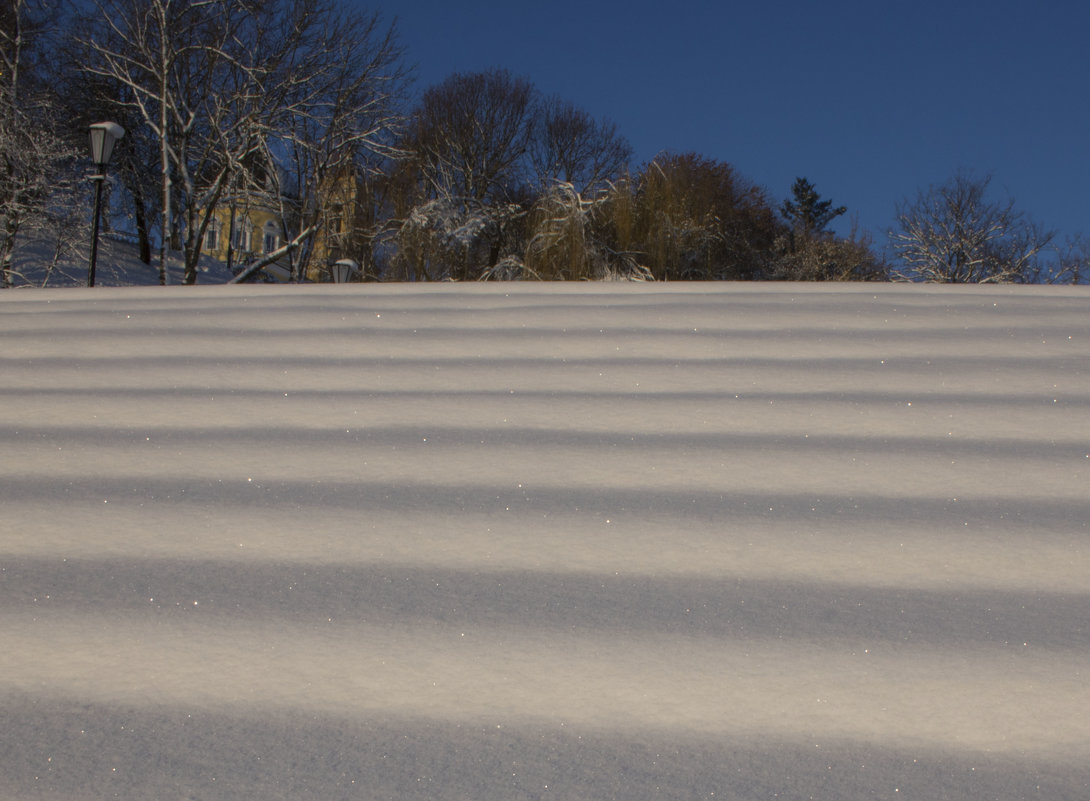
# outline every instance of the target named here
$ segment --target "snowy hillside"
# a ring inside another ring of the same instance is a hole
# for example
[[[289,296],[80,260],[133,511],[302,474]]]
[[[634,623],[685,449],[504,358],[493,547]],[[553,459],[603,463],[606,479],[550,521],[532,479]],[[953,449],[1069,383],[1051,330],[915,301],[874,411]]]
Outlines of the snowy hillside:
[[[88,278],[90,239],[63,247],[45,238],[20,242],[15,254],[15,263],[11,277],[12,288],[22,289],[31,288],[86,287]],[[157,252],[153,256],[151,264],[145,264],[139,260],[139,248],[133,239],[124,235],[104,234],[100,239],[96,271],[96,287],[159,286],[159,265]],[[207,256],[201,256],[198,268],[199,284],[226,284],[232,277],[225,264]],[[184,271],[182,253],[175,251],[168,258],[168,284],[175,285],[182,283]]]
[[[0,294],[0,483],[4,509],[0,526],[0,796],[12,799],[398,799],[1087,799],[1090,782],[1090,288],[791,285],[450,284],[39,290]]]

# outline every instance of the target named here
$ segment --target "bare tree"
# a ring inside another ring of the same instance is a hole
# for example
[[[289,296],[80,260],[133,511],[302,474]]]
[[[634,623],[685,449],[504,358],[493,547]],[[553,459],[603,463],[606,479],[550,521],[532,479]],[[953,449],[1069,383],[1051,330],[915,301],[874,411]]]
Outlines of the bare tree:
[[[913,201],[901,203],[897,211],[898,230],[890,232],[892,245],[905,266],[905,276],[915,280],[949,283],[1028,282],[1039,280],[1044,269],[1040,257],[1056,235],[1031,221],[1015,207],[1014,200],[992,201],[986,198],[991,176],[978,177],[963,170],[944,184],[921,191]]]
[[[524,253],[521,276],[537,280],[600,280],[609,278],[647,280],[654,277],[647,268],[641,267],[633,254],[618,247],[617,226],[620,208],[628,201],[629,187],[622,181],[595,192],[589,198],[582,195],[570,183],[556,182],[541,194],[528,216],[527,242]]]
[[[404,119],[402,105],[407,79],[395,27],[383,25],[380,16],[343,12],[333,0],[295,0],[296,12],[291,28],[278,31],[278,40],[297,39],[280,60],[274,84],[281,88],[275,103],[277,122],[266,139],[268,160],[281,166],[276,173],[289,187],[278,186],[278,198],[293,194],[300,232],[321,233],[327,243],[339,236],[334,225],[348,213],[352,223],[364,228],[362,249],[367,252],[380,224],[375,216],[376,178],[392,156],[401,155],[396,142]],[[291,266],[294,279],[303,277],[313,253],[313,237],[297,237],[300,246]],[[285,232],[291,211],[282,210]],[[352,254],[367,259],[362,251]]]
[[[645,264],[657,280],[732,280],[762,278],[773,255],[773,245],[782,228],[763,191],[740,177],[731,165],[690,153],[659,156],[645,168],[637,184],[632,248],[640,251]]]
[[[535,92],[529,80],[513,77],[505,69],[486,72],[454,75],[425,93],[414,116],[406,145],[419,164],[419,168],[435,197],[460,198],[476,201],[506,201],[517,195],[526,178],[524,157],[532,132]]]
[[[1078,235],[1073,237],[1068,237],[1062,246],[1057,246],[1055,250],[1053,268],[1048,277],[1048,283],[1067,283],[1075,285],[1090,283],[1090,239],[1083,235]]]
[[[395,264],[399,275],[406,280],[476,280],[496,276],[495,266],[519,250],[520,235],[514,230],[525,217],[525,209],[517,203],[492,203],[461,199],[436,198],[417,204],[401,222],[396,234],[398,252]]]
[[[57,133],[53,107],[40,60],[47,51],[47,34],[53,22],[49,7],[34,0],[3,0],[0,4],[0,286],[11,286],[14,276],[12,259],[18,236],[31,230],[48,237],[64,234],[70,227],[56,228],[57,216],[50,213],[60,194],[72,190],[71,162],[74,154]]]
[[[807,281],[880,281],[889,280],[890,268],[883,258],[875,250],[870,235],[853,226],[850,236],[841,238],[831,232],[803,235],[796,231],[777,239],[777,256],[764,277],[774,280]]]
[[[158,142],[160,187],[160,281],[165,283],[168,242],[178,230],[184,238],[185,282],[195,282],[204,235],[226,190],[267,194],[275,204],[285,200],[280,169],[287,159],[295,169],[295,188],[312,192],[352,154],[384,147],[395,113],[392,101],[399,76],[393,68],[399,55],[392,32],[381,33],[378,19],[343,14],[335,0],[97,0],[96,25],[81,40],[94,57],[85,59],[85,71],[120,87],[118,104],[138,115]],[[298,251],[316,228],[311,223],[289,237],[289,209],[281,208],[289,254]]]
[[[554,181],[569,185],[582,196],[605,190],[624,173],[632,156],[632,148],[613,123],[596,120],[585,111],[571,103],[554,96],[542,102],[534,120],[533,131],[528,143],[531,162],[540,186],[550,186]]]
[[[530,277],[545,280],[581,280],[595,277],[594,243],[590,216],[595,203],[584,199],[571,183],[558,182],[540,197],[531,212],[531,231],[524,260],[525,268]]]
[[[396,219],[398,254],[394,264],[399,274],[430,280],[442,279],[467,280],[495,274],[494,266],[521,250],[519,229],[530,201],[526,152],[533,128],[536,95],[532,84],[501,69],[486,72],[454,75],[426,92],[411,117],[401,148],[405,151],[396,168],[400,217]]]
[[[194,185],[194,158],[190,148],[197,147],[201,134],[208,140],[208,119],[219,100],[217,80],[221,78],[219,67],[227,62],[227,49],[232,40],[232,5],[230,0],[96,0],[96,10],[81,41],[92,57],[84,59],[83,71],[118,88],[117,104],[134,114],[154,134],[158,147],[160,234],[159,283],[166,284],[169,240],[176,227],[174,199],[178,193],[182,204],[200,205],[190,194]],[[186,280],[195,280],[197,270],[186,261]],[[175,180],[181,183],[176,194]]]

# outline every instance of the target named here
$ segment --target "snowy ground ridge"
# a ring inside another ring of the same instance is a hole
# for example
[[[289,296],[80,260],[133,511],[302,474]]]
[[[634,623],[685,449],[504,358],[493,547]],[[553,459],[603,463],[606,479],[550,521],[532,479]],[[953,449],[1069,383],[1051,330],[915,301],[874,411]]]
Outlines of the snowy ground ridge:
[[[1090,290],[1083,288],[770,285],[493,285],[24,290],[0,296],[0,450],[5,509],[0,538],[0,770],[6,798],[239,799],[1085,798],[1090,791],[1088,478],[1090,474]]]

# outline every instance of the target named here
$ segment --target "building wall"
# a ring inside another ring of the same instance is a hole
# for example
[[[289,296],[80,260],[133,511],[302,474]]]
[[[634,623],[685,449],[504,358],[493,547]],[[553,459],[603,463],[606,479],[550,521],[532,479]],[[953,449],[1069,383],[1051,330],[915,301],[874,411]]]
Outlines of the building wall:
[[[318,282],[331,280],[330,266],[339,259],[351,259],[362,265],[367,262],[368,244],[365,234],[369,227],[365,216],[369,206],[364,200],[364,188],[361,176],[354,170],[349,170],[326,183],[321,198],[317,232],[314,237],[307,266],[306,280]],[[233,243],[231,253],[232,266],[246,264],[284,245],[284,240],[279,209],[272,197],[252,196],[222,199],[214,211],[203,242],[203,253],[221,262],[227,262],[229,243]],[[281,266],[286,270],[291,261],[285,256]],[[232,229],[232,213],[235,233],[229,238],[228,234]]]
[[[366,262],[363,233],[365,226],[362,179],[355,170],[349,170],[328,183],[322,197],[322,215],[308,269],[308,279],[330,281],[330,266],[339,259],[351,259],[362,265]]]
[[[228,261],[228,251],[231,246],[231,263],[241,265],[281,247],[284,243],[279,211],[267,203],[228,199],[218,205],[206,230],[202,252],[215,259],[224,262]],[[234,230],[233,236],[228,237],[232,229],[232,217]]]

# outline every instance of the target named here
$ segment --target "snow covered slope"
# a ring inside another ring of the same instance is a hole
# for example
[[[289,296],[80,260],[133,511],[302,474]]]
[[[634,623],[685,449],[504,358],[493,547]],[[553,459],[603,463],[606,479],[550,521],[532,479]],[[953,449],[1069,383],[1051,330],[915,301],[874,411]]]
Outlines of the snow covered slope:
[[[3,799],[309,799],[1090,798],[1090,288],[777,285],[485,285],[49,289],[0,294],[0,780]]]

